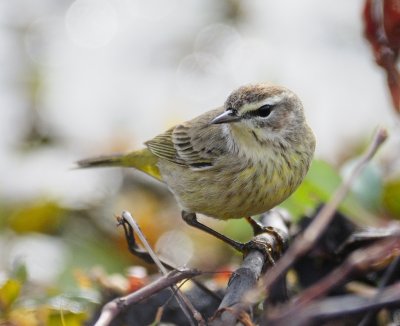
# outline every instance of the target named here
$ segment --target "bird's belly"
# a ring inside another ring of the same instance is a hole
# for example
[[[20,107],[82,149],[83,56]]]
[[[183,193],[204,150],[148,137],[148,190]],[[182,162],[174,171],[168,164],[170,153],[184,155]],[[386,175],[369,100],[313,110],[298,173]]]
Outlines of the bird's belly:
[[[239,218],[259,214],[268,210],[280,203],[290,195],[301,181],[294,178],[295,171],[288,169],[276,169],[267,162],[253,165],[233,165],[228,168],[220,169],[216,168],[203,171],[194,171],[184,167],[172,167],[167,164],[160,165],[161,172],[164,180],[174,194],[182,209],[190,212],[201,213],[213,217],[221,219]]]

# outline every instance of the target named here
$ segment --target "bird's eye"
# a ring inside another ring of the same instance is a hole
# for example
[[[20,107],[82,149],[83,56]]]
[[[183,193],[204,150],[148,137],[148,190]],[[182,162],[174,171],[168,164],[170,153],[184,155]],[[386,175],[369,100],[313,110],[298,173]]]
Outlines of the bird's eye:
[[[269,116],[272,110],[273,106],[269,104],[266,104],[262,106],[257,110],[256,111],[257,116],[264,117],[265,117]]]

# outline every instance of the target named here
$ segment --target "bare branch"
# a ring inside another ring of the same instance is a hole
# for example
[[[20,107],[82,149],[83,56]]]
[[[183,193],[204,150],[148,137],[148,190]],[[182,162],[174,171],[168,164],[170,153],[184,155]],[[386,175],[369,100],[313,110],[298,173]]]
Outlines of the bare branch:
[[[149,264],[155,264],[151,257],[149,253],[138,245],[135,238],[135,234],[134,230],[130,224],[125,220],[120,217],[117,217],[118,225],[122,225],[130,253],[139,258],[145,262]],[[199,288],[204,292],[213,297],[217,300],[222,301],[222,296],[218,294],[211,290],[202,283],[194,279],[190,280]],[[173,266],[166,262],[161,259],[162,258],[157,257],[161,263],[168,271],[177,269],[177,267]]]
[[[124,220],[127,221],[136,233],[141,241],[143,245],[161,272],[164,276],[168,274],[168,272],[158,257],[152,249],[146,238],[142,232],[139,226],[132,216],[128,211],[123,211],[121,215]],[[205,321],[200,314],[195,308],[185,295],[180,291],[176,285],[171,285],[174,294],[176,293],[178,303],[191,324],[192,324],[191,315],[197,321],[199,325],[205,325]],[[187,307],[190,310],[191,314],[187,311]]]
[[[201,272],[197,270],[186,269],[178,271],[176,270],[170,272],[153,282],[134,292],[126,296],[114,299],[103,306],[100,316],[94,326],[108,326],[115,316],[125,307],[129,305],[140,301],[151,296],[152,295],[183,280],[192,278],[201,274]]]
[[[261,274],[273,265],[275,260],[279,258],[287,244],[288,238],[288,230],[282,220],[282,215],[279,214],[278,210],[274,210],[264,215],[262,220],[263,225],[269,225],[265,232],[254,237],[250,243],[258,244],[249,250],[240,267],[231,276],[226,293],[210,325],[214,326],[225,325],[223,326],[236,325],[237,321],[244,320],[250,321],[242,314],[250,309],[250,305],[244,299],[248,292],[253,289]],[[286,287],[284,283],[283,289],[286,296]],[[285,296],[279,293],[279,297]],[[274,225],[279,226],[274,229]],[[252,325],[247,322],[247,325]]]
[[[357,315],[372,310],[380,309],[384,307],[397,306],[399,305],[400,297],[400,282],[397,283],[382,290],[381,294],[377,300],[362,297],[354,295],[344,295],[331,298],[327,298],[310,304],[301,309],[295,317],[291,316],[290,320],[282,319],[276,321],[272,321],[267,325],[280,325],[301,326],[318,324],[328,320],[332,322],[336,319],[343,318],[348,316]]]
[[[298,297],[293,299],[291,304],[277,308],[274,312],[269,314],[268,319],[285,324],[289,321],[295,320],[300,313],[309,305],[326,294],[335,287],[342,284],[352,275],[356,273],[365,272],[376,269],[382,266],[384,262],[392,260],[394,256],[398,255],[400,248],[400,229],[397,233],[366,248],[358,249],[349,256],[344,263],[318,282],[304,291]],[[370,300],[380,300],[376,296]]]
[[[397,256],[392,262],[385,272],[382,278],[379,283],[378,288],[378,290],[375,295],[372,299],[376,302],[377,302],[382,295],[383,292],[393,276],[396,270],[400,264],[400,256]],[[370,324],[370,320],[372,319],[376,312],[376,309],[373,309],[366,315],[360,323],[359,326],[366,326]]]
[[[136,221],[133,218],[129,211],[123,211],[121,215],[124,220],[126,220],[136,233],[145,248],[162,274],[166,276],[168,272],[167,270],[160,261],[158,257],[151,247]]]

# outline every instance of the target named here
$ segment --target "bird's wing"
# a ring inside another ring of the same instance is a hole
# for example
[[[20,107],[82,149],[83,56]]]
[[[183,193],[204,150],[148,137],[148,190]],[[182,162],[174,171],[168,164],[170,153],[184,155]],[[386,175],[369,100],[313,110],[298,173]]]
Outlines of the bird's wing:
[[[172,139],[172,134],[175,127],[174,127],[144,143],[152,153],[160,158],[179,164],[183,164],[183,162],[179,162],[179,158]]]
[[[223,109],[218,109],[206,113],[190,121],[176,126],[157,136],[151,140],[145,143],[146,145],[153,154],[161,158],[180,165],[187,166],[194,169],[205,169],[213,167],[215,160],[226,151],[226,142],[220,125],[210,125],[210,121],[220,113],[222,113]]]

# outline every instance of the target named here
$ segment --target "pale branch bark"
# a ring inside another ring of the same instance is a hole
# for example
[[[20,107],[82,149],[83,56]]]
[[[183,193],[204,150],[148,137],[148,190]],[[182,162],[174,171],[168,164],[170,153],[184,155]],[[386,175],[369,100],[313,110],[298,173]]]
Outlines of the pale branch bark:
[[[210,325],[215,326],[221,326],[236,325],[237,322],[243,319],[243,313],[250,310],[250,305],[245,303],[243,299],[250,290],[253,289],[261,274],[273,265],[283,252],[287,246],[288,236],[288,230],[279,213],[278,210],[274,210],[265,214],[261,221],[263,225],[268,226],[266,232],[255,236],[249,243],[258,244],[254,246],[250,245],[250,250],[245,256],[241,266],[232,274],[224,297]],[[275,296],[282,297],[286,295],[286,288],[285,283],[276,290],[285,291],[285,294],[280,293]],[[284,282],[284,276],[281,281]]]
[[[125,220],[120,217],[117,217],[118,221],[118,225],[122,225],[130,253],[149,264],[156,264],[153,260],[151,255],[145,250],[139,246],[136,240],[135,236],[135,232],[132,226]],[[192,282],[200,289],[204,292],[211,296],[215,299],[220,301],[222,300],[222,296],[218,294],[211,290],[202,283],[195,279],[191,279],[191,283]],[[177,269],[177,267],[173,266],[166,262],[161,259],[162,258],[157,257],[159,261],[168,271]]]
[[[123,211],[121,215],[122,219],[123,219],[128,222],[130,226],[131,226],[138,236],[141,242],[162,274],[165,275],[168,273],[167,269],[165,268],[154,251],[153,250],[147,240],[136,221],[133,218],[129,211]]]
[[[196,320],[198,325],[205,325],[205,322],[200,313],[196,310],[192,304],[173,282],[169,286],[174,294],[181,309],[187,318],[189,324],[194,326],[193,318]],[[140,228],[129,212],[123,211],[120,219],[128,223],[130,226],[138,236],[146,250],[165,278],[169,274],[167,270],[163,265],[155,253],[152,249],[143,233],[141,232]],[[122,301],[120,297],[106,304],[103,308],[100,317],[94,326],[107,326],[120,311],[122,306],[123,307],[127,305],[131,302],[124,297]],[[136,293],[140,292],[141,289],[131,294],[135,298]],[[159,287],[158,291],[162,289]],[[125,303],[121,304],[121,302]]]
[[[194,326],[192,319],[192,317],[197,321],[198,325],[206,325],[205,321],[201,315],[196,309],[187,297],[180,291],[178,287],[175,284],[170,286],[173,292],[177,297],[177,301],[184,314],[185,314],[190,324]],[[163,275],[167,275],[168,271],[164,266],[149,244],[145,236],[142,232],[139,226],[132,216],[128,211],[123,211],[121,215],[124,220],[131,226],[138,236],[146,250],[149,254]]]
[[[123,297],[117,298],[109,302],[103,306],[101,313],[98,319],[95,324],[95,326],[106,326],[110,324],[113,319],[117,316],[119,312],[127,306],[140,301],[151,296],[152,295],[181,281],[192,278],[201,274],[201,272],[197,270],[186,269],[184,270],[176,270],[169,272],[153,282],[143,287],[138,290]]]
[[[375,134],[373,139],[369,147],[356,166],[349,177],[344,182],[335,192],[331,199],[321,210],[308,227],[303,234],[297,237],[283,256],[271,270],[266,273],[262,283],[257,291],[260,296],[265,290],[270,288],[293,264],[297,259],[307,253],[318,240],[331,221],[334,213],[349,191],[354,181],[363,169],[372,158],[387,138],[387,131],[380,127]]]

